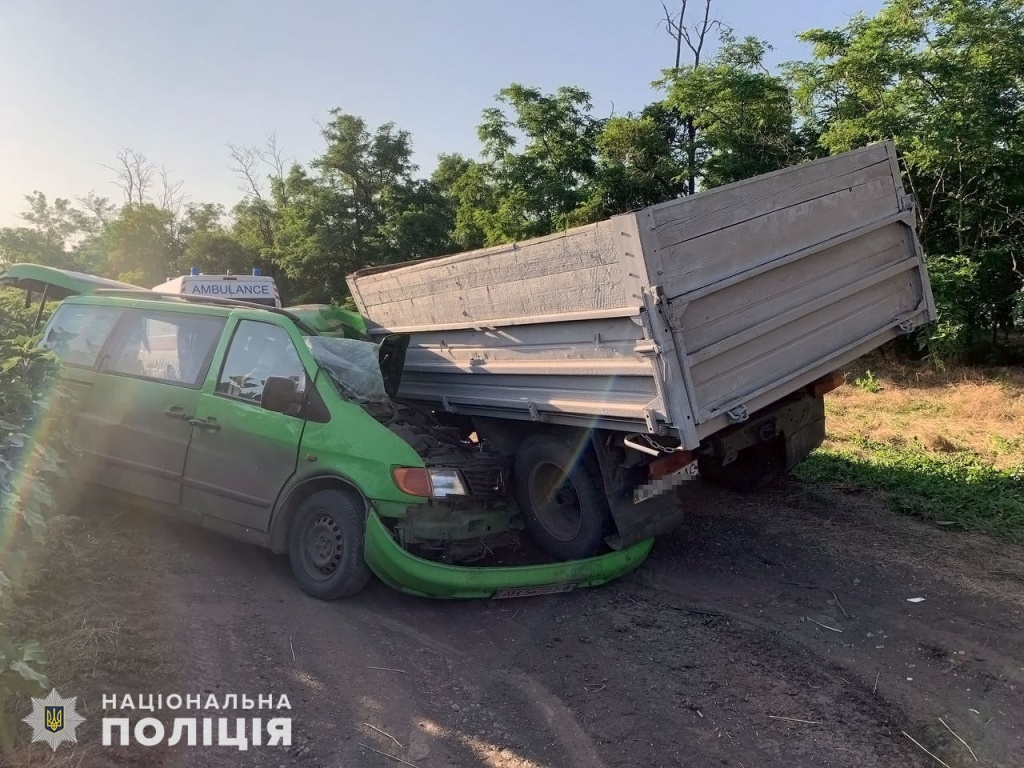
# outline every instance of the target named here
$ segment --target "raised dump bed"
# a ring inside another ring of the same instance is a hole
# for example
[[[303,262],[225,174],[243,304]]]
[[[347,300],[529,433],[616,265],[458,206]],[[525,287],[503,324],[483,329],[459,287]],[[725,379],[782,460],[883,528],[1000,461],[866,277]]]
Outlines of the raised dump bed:
[[[913,203],[902,187],[894,145],[883,143],[754,178],[547,237],[401,265],[363,270],[349,277],[350,290],[373,335],[402,331],[412,335],[401,391],[403,397],[455,413],[679,437],[682,447],[695,450],[709,436],[788,396],[887,341],[934,318],[935,309],[918,240]]]

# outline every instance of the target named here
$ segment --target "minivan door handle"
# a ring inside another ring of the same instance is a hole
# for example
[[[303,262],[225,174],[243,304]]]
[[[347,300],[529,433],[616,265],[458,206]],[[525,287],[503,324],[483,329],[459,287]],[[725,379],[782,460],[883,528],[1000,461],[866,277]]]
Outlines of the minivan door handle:
[[[222,426],[216,422],[216,419],[211,417],[207,419],[201,419],[193,418],[189,420],[190,424],[196,427],[213,431],[219,430]]]
[[[187,420],[191,419],[191,416],[186,413],[184,409],[180,406],[174,405],[163,411],[165,416],[172,419]]]

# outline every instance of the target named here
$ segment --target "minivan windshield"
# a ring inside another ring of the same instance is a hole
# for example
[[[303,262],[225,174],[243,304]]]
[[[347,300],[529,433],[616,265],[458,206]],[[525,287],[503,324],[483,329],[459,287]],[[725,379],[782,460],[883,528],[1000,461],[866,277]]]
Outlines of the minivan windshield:
[[[332,379],[346,399],[363,404],[370,403],[385,404],[389,402],[379,362],[380,345],[360,340],[313,336],[305,338],[306,344],[321,367]]]

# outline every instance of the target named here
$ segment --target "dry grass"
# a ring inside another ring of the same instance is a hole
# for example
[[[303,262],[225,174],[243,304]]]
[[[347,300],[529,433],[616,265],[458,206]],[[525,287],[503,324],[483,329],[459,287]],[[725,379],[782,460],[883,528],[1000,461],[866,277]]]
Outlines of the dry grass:
[[[13,610],[7,621],[15,636],[40,642],[48,657],[44,672],[63,696],[78,696],[78,710],[87,720],[78,730],[79,745],[58,750],[55,754],[45,745],[24,743],[25,727],[17,721],[31,708],[27,697],[18,697],[13,701],[20,744],[10,755],[0,755],[0,767],[64,768],[110,764],[110,756],[99,747],[99,705],[102,694],[112,691],[161,690],[175,673],[179,649],[174,645],[173,616],[152,608],[162,602],[156,587],[145,576],[162,566],[151,543],[151,530],[130,515],[114,514],[79,503],[89,509],[85,517],[57,516],[48,522],[45,544],[33,547],[17,582]]]
[[[874,358],[847,372],[847,383],[826,398],[828,445],[834,447],[864,440],[899,447],[919,446],[926,451],[938,453],[969,452],[998,469],[1006,469],[1024,464],[1024,372],[1019,368],[976,369],[960,368],[938,371],[934,369],[884,363]],[[863,378],[870,369],[881,387],[877,393],[858,387],[856,381]]]

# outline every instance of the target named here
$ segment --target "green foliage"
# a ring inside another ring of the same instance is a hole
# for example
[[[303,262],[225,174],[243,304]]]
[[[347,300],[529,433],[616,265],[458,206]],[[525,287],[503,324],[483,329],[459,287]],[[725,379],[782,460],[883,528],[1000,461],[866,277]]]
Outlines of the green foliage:
[[[57,198],[51,203],[43,193],[37,191],[24,197],[29,208],[21,217],[31,226],[0,229],[0,264],[24,262],[34,263],[61,268],[81,268],[90,264],[88,241],[99,232],[104,222],[98,216],[109,214],[109,205],[104,199],[91,196],[86,200],[96,212],[87,212],[73,207],[68,199]]]
[[[258,246],[290,283],[289,302],[339,301],[347,295],[345,276],[356,269],[441,254],[453,247],[451,239],[451,215],[449,205],[433,182],[415,179],[410,135],[389,123],[371,131],[360,117],[333,110],[332,119],[321,132],[328,146],[322,155],[312,161],[310,170],[295,164],[283,178],[274,181],[271,200],[253,199],[237,210],[248,231],[242,242]]]
[[[655,103],[645,108],[640,114],[607,119],[597,140],[598,164],[597,202],[600,207],[598,218],[637,209],[678,197],[686,193],[687,185],[684,123],[677,110],[665,103]]]
[[[853,385],[866,392],[876,394],[880,392],[883,388],[881,383],[871,371],[867,370],[863,376],[856,378]]]
[[[764,57],[772,47],[766,42],[750,36],[739,41],[730,30],[722,32],[720,50],[712,60],[700,66],[690,66],[668,71],[659,85],[667,91],[666,105],[689,118],[694,129],[692,143],[688,137],[686,155],[694,158],[693,174],[704,188],[711,188],[779,169],[797,162],[811,152],[802,134],[796,130],[793,102],[788,85],[783,78],[769,73],[764,64]]]
[[[1008,470],[999,470],[970,453],[931,454],[919,446],[899,447],[862,440],[853,446],[815,451],[794,473],[808,482],[865,488],[884,492],[894,510],[965,530],[977,531],[1015,542],[1024,542],[1024,465]]]
[[[5,551],[11,554],[0,565],[0,615],[10,609],[13,589],[28,546],[25,531],[38,541],[45,531],[46,518],[54,504],[50,486],[63,472],[56,444],[35,439],[34,433],[43,413],[51,403],[56,365],[50,354],[35,347],[35,339],[30,336],[35,311],[24,307],[20,293],[3,288],[0,292],[0,403],[0,530],[17,539],[4,542]],[[48,683],[42,672],[43,655],[39,646],[32,643],[19,643],[9,637],[4,624],[0,620],[0,692],[39,694]],[[0,696],[0,750],[9,748],[12,730],[3,696]],[[59,439],[62,433],[59,426],[50,433]]]
[[[928,330],[927,346],[935,356],[970,353],[983,341],[992,347],[1019,324],[1013,313],[1020,300],[1024,274],[1018,261],[1024,242],[1024,144],[1021,140],[1024,99],[1024,7],[1019,0],[890,0],[874,19],[858,16],[843,28],[809,31],[800,37],[814,46],[812,62],[790,66],[802,114],[821,135],[821,145],[833,153],[889,137],[896,141],[907,167],[907,180],[918,202],[922,241],[938,270],[938,281],[944,285],[935,294],[945,319]]]
[[[513,84],[499,92],[498,101],[503,106],[486,108],[478,132],[482,147],[481,182],[487,186],[491,204],[478,218],[488,245],[544,235],[592,220],[587,203],[591,198],[597,169],[596,154],[601,122],[592,115],[590,94],[578,88],[563,87],[550,94],[519,84]]]
[[[148,204],[126,206],[121,215],[106,228],[102,238],[107,252],[107,272],[122,281],[145,287],[153,287],[173,275],[169,268],[174,269],[180,260],[181,252],[174,230],[174,215],[168,210]]]

